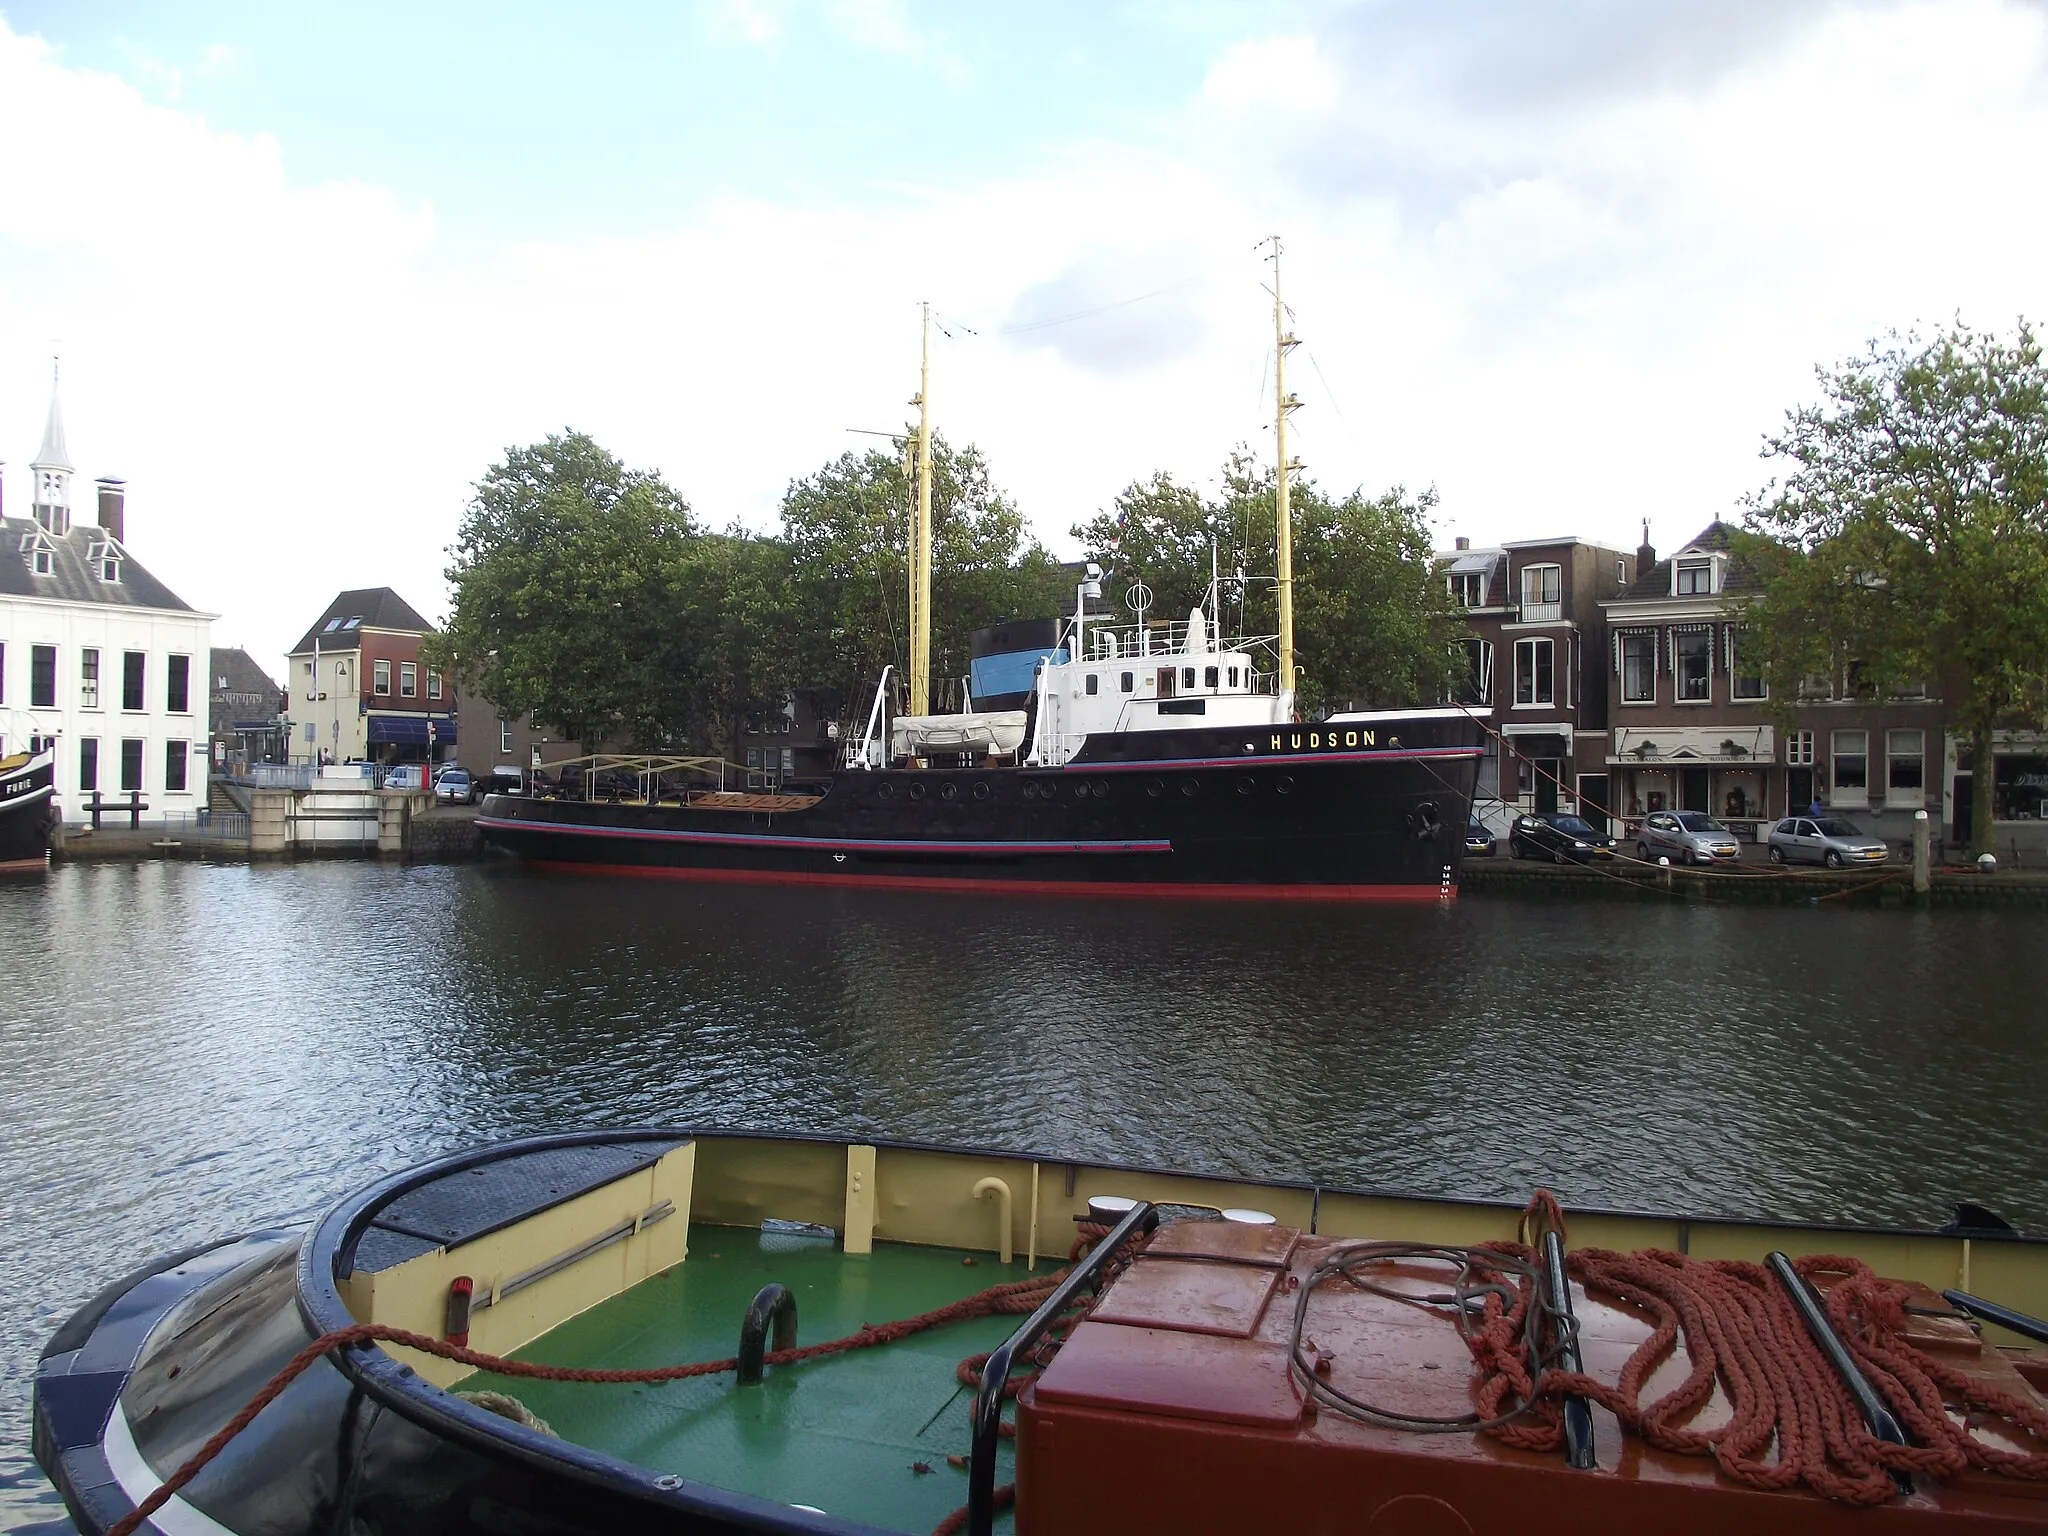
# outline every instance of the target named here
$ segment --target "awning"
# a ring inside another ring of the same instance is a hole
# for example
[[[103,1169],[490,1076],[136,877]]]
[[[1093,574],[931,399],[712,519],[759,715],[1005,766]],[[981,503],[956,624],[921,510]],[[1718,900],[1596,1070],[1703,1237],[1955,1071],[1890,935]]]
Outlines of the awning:
[[[439,746],[456,744],[457,738],[456,722],[448,715],[433,716],[406,714],[371,714],[368,718],[368,742],[373,745],[382,744],[423,747],[429,744],[428,727],[430,720],[434,728],[433,744]]]
[[[1770,725],[1701,725],[1616,727],[1607,763],[1652,766],[1671,763],[1731,766],[1772,763],[1775,755],[1775,732]]]

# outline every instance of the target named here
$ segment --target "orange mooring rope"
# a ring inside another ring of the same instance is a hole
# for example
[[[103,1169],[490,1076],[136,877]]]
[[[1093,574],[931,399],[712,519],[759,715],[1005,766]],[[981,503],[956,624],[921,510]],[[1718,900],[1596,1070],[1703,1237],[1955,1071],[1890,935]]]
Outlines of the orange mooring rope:
[[[2048,1480],[2048,1454],[2009,1451],[1986,1443],[1965,1427],[1971,1420],[1995,1420],[2048,1442],[2048,1415],[2038,1403],[1986,1385],[1905,1340],[1907,1284],[1880,1278],[1858,1259],[1815,1255],[1794,1262],[1800,1276],[1838,1275],[1823,1304],[1833,1327],[1915,1443],[1904,1447],[1879,1440],[1864,1422],[1855,1398],[1811,1337],[1784,1286],[1762,1265],[1738,1260],[1697,1260],[1674,1252],[1583,1249],[1568,1255],[1568,1272],[1590,1292],[1645,1310],[1656,1323],[1612,1385],[1585,1374],[1549,1370],[1533,1381],[1521,1339],[1532,1296],[1527,1283],[1513,1308],[1489,1295],[1484,1322],[1467,1340],[1482,1375],[1475,1402],[1483,1419],[1527,1411],[1488,1433],[1511,1446],[1553,1452],[1563,1445],[1561,1397],[1579,1395],[1609,1409],[1625,1428],[1667,1452],[1710,1457],[1731,1480],[1760,1489],[1808,1488],[1838,1502],[1874,1506],[1895,1497],[1894,1471],[1952,1478],[1973,1467],[2027,1480]],[[1644,1382],[1675,1349],[1682,1335],[1690,1370],[1680,1384],[1648,1405],[1640,1399]],[[1728,1399],[1733,1418],[1713,1431],[1690,1430],[1685,1423],[1710,1397],[1718,1380]],[[1562,1233],[1562,1214],[1546,1190],[1530,1203],[1531,1218],[1549,1220]],[[1522,1244],[1501,1244],[1498,1249],[1531,1259],[1535,1251]],[[1959,1423],[1944,1404],[1968,1409]]]

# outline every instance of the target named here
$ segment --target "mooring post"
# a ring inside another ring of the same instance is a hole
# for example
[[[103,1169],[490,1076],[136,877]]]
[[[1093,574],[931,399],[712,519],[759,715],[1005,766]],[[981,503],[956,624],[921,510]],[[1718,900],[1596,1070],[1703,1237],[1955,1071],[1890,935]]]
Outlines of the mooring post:
[[[1915,813],[1913,829],[1913,889],[1917,895],[1926,895],[1931,889],[1930,821],[1927,811],[1923,808]]]

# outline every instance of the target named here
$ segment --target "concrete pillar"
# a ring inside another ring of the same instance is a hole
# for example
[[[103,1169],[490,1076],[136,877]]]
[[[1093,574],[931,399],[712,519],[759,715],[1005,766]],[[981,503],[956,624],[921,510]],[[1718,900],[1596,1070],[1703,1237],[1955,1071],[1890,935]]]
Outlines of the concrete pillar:
[[[377,848],[380,855],[402,855],[405,851],[410,813],[409,797],[403,794],[386,793],[378,796],[378,829]]]
[[[1925,809],[1915,812],[1913,830],[1913,888],[1917,894],[1925,894],[1931,890],[1931,827],[1929,815]]]
[[[283,789],[253,789],[250,795],[249,830],[249,848],[252,855],[282,854],[288,851],[293,796],[291,791]]]

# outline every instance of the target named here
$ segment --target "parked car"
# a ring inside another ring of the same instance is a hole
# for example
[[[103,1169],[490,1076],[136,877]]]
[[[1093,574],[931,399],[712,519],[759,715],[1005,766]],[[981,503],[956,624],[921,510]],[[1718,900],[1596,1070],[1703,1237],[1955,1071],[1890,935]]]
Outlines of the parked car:
[[[418,764],[399,764],[385,767],[382,771],[381,785],[388,789],[419,789],[423,787],[424,767]]]
[[[1614,839],[1600,833],[1588,822],[1576,815],[1547,813],[1517,816],[1511,830],[1511,853],[1518,859],[1545,857],[1554,862],[1561,859],[1582,863],[1614,857]]]
[[[1788,817],[1778,822],[1767,836],[1771,863],[1813,862],[1837,869],[1854,864],[1884,863],[1890,851],[1883,841],[1863,833],[1854,823],[1839,817]]]
[[[1646,861],[1661,857],[1669,857],[1682,864],[1738,863],[1741,848],[1733,833],[1705,813],[1694,811],[1654,812],[1646,817],[1639,831],[1636,849],[1638,857]]]
[[[442,769],[435,781],[435,792],[437,800],[442,802],[475,804],[478,798],[477,785],[467,771],[458,767]]]
[[[1481,821],[1474,817],[1469,819],[1464,851],[1468,857],[1490,857],[1495,853],[1496,841]]]
[[[521,795],[527,794],[527,783],[524,771],[517,767],[500,765],[479,775],[477,779],[479,798],[488,794]]]

